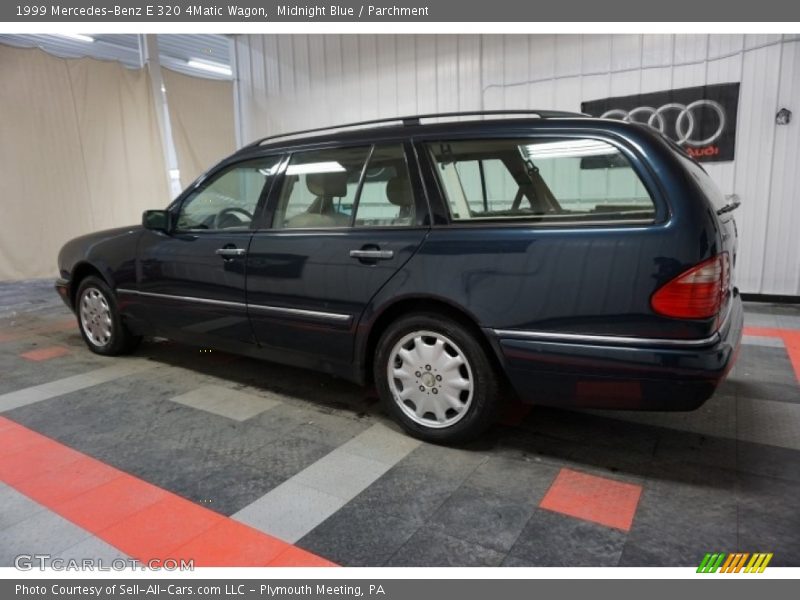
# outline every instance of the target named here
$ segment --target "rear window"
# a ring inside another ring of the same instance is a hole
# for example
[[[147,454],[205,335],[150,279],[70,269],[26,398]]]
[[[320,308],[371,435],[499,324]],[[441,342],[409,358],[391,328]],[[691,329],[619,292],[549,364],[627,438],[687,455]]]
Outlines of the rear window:
[[[466,141],[437,142],[428,144],[453,219],[457,221],[480,219],[521,219],[558,222],[652,220],[655,214],[654,203],[643,183],[622,152],[614,146],[601,140],[572,138],[566,139],[486,139]]]

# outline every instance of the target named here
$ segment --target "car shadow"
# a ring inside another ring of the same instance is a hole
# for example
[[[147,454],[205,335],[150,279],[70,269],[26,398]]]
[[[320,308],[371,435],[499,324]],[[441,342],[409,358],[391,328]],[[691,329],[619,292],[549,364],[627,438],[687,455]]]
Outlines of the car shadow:
[[[736,440],[662,426],[625,420],[625,413],[619,413],[621,418],[576,410],[523,405],[515,399],[507,399],[502,407],[500,421],[477,440],[457,446],[459,450],[494,457],[533,461],[605,475],[624,480],[660,479],[723,488],[730,487],[736,463]],[[251,387],[286,401],[302,403],[317,410],[353,419],[374,418],[387,423],[387,417],[374,390],[322,373],[202,348],[197,348],[158,339],[145,341],[137,352],[138,356],[167,365],[222,379],[242,388]],[[720,476],[709,476],[709,467],[714,468]]]

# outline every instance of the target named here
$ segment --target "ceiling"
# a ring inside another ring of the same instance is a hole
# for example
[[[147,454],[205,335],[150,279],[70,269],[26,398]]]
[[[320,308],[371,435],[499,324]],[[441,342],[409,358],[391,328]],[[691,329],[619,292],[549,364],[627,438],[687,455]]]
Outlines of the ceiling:
[[[84,34],[94,38],[93,43],[58,35],[2,35],[0,37],[0,43],[21,47],[37,47],[51,54],[65,58],[89,57],[106,60],[116,60],[130,68],[141,68],[140,36],[133,34]],[[187,65],[189,60],[198,60],[230,67],[229,40],[225,35],[157,35],[159,50],[159,56],[162,66],[186,74],[215,79],[231,79],[231,77]]]

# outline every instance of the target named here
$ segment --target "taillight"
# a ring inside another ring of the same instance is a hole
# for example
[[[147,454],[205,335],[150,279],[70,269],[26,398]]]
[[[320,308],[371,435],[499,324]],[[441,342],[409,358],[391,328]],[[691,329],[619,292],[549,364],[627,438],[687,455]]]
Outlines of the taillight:
[[[698,319],[710,318],[720,313],[727,301],[730,282],[730,266],[728,254],[722,253],[695,266],[676,277],[657,290],[651,299],[651,305],[654,311],[662,315],[675,318]]]

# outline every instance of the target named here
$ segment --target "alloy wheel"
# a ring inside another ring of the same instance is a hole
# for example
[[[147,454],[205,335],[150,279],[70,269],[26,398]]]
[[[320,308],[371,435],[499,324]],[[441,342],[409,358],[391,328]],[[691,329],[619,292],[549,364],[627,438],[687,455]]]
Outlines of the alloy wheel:
[[[395,402],[411,420],[420,425],[431,428],[445,428],[453,425],[466,416],[473,399],[475,383],[472,369],[464,352],[447,336],[433,331],[415,331],[404,336],[393,347],[387,369],[389,387]]]
[[[88,340],[97,347],[103,347],[110,343],[113,333],[113,322],[109,305],[107,300],[100,290],[94,287],[88,287],[82,293],[79,305],[81,327]]]

